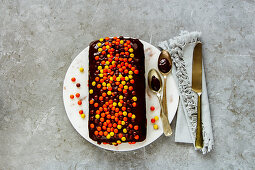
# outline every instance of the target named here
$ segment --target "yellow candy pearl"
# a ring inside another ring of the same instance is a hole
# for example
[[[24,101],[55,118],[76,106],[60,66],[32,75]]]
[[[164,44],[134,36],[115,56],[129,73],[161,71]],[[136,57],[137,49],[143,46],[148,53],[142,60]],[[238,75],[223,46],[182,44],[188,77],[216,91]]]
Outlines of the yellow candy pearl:
[[[99,41],[101,42],[105,39],[102,38],[100,38]]]
[[[106,49],[109,49],[111,47],[108,45],[107,44]]]
[[[85,114],[81,114],[81,118],[85,118]]]
[[[153,127],[156,131],[158,129],[158,125],[156,124],[154,124]]]
[[[92,86],[95,86],[96,84],[96,82],[94,80],[92,83]]]
[[[120,77],[118,77],[117,76],[116,81],[120,81]]]
[[[96,114],[98,115],[95,115],[95,118],[98,119],[100,118],[100,115]]]
[[[156,116],[154,117],[155,121],[159,120],[159,118],[160,117]]]
[[[117,144],[121,144],[121,141],[119,140],[118,139]]]
[[[132,47],[131,49],[130,47],[129,52],[131,52],[132,54],[133,50]]]
[[[102,70],[102,66],[98,66],[98,70]]]
[[[127,84],[126,86],[125,84],[124,89],[126,89],[127,91],[128,87]]]
[[[131,71],[129,71],[129,74],[132,75],[134,73]]]
[[[127,129],[125,129],[127,128],[123,129],[123,133],[127,133]]]
[[[108,139],[112,138],[111,137],[109,133],[106,137]]]
[[[100,48],[99,47],[98,52],[102,52],[102,48]]]
[[[114,136],[114,132],[110,132],[110,136]]]
[[[133,114],[131,118],[134,119],[137,117]]]
[[[91,88],[89,91],[90,94],[93,94],[93,90]]]
[[[124,98],[122,97],[124,96],[120,95],[119,98],[121,100]]]
[[[124,137],[121,138],[122,141],[126,141],[126,138]]]
[[[100,47],[101,45],[101,43],[98,43],[97,46]]]
[[[137,101],[137,97],[133,96],[135,97],[131,98],[135,101]]]
[[[109,83],[108,82],[107,87],[110,87],[112,85]]]
[[[124,81],[122,81],[121,84],[124,85],[127,83]]]
[[[122,105],[122,103],[119,102],[118,105],[120,108]]]
[[[103,70],[100,70],[100,73],[103,74]]]
[[[99,74],[99,77],[103,77],[103,74]]]
[[[108,90],[107,95],[111,95],[111,91],[109,91]]]
[[[118,105],[117,104],[116,102],[113,102],[113,105],[114,107]]]
[[[133,52],[132,54],[131,52],[130,57],[132,57],[133,59],[134,55]]]
[[[107,54],[108,59],[111,55],[109,54]]]
[[[111,63],[108,61],[106,61],[106,65],[109,65]]]
[[[125,80],[126,81],[130,80],[129,79],[126,75]]]
[[[122,40],[120,40],[120,44],[123,44],[125,42]]]
[[[122,121],[121,124],[124,125],[125,125],[125,121]]]
[[[79,72],[83,72],[84,70],[85,69],[81,67],[79,70],[81,71]]]
[[[106,86],[106,83],[104,82],[103,81],[102,86]]]
[[[110,77],[110,80],[113,81],[113,77]]]
[[[108,69],[109,67],[107,65],[103,68]]]
[[[119,74],[120,79],[122,76],[123,78],[122,74]]]
[[[123,127],[121,125],[117,125],[117,128],[120,129]]]
[[[127,112],[125,110],[123,113],[123,116],[127,116]]]

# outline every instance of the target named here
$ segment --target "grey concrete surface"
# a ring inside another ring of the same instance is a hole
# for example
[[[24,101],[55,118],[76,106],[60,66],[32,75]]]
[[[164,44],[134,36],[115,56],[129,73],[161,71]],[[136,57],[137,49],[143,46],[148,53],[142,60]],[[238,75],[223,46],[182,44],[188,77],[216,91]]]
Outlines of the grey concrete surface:
[[[185,0],[140,1],[128,0],[119,1],[115,0],[102,1],[98,0],[70,1],[64,0],[58,1],[0,0],[0,169],[103,169],[245,169],[255,169],[255,108],[254,104],[255,98],[255,18],[255,0],[199,0],[195,1]],[[204,44],[204,59],[215,140],[215,147],[214,151],[205,156],[195,152],[191,145],[174,143],[174,138],[160,137],[157,141],[146,147],[136,151],[122,153],[106,151],[94,146],[81,137],[72,127],[65,113],[62,98],[62,85],[65,73],[72,60],[81,51],[92,41],[101,37],[119,35],[137,37],[156,45],[161,41],[178,35],[181,30],[201,31]]]

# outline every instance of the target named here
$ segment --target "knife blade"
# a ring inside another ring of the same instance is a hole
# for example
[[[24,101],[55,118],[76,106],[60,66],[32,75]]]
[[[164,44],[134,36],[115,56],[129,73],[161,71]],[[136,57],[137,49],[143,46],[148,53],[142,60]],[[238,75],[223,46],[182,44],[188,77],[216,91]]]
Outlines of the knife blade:
[[[198,43],[195,47],[193,52],[193,56],[192,71],[192,90],[196,92],[197,93],[201,93],[202,91],[202,43]]]
[[[196,132],[195,147],[199,149],[203,148],[203,144],[202,125],[202,120],[201,103],[202,85],[202,43],[200,42],[198,43],[197,43],[194,49],[193,54],[192,73],[192,90],[197,93],[198,97],[197,108],[197,125]]]

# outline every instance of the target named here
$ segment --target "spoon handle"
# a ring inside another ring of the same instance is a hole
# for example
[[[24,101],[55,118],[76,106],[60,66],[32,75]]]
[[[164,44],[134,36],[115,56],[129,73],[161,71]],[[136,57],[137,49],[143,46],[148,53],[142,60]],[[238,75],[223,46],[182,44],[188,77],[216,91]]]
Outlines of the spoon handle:
[[[157,93],[157,95],[160,105],[160,109],[161,107],[160,111],[160,115],[162,122],[163,127],[163,131],[165,135],[165,136],[169,136],[173,133],[172,132],[169,122],[168,118],[164,113],[164,109],[162,105],[161,97],[159,93]]]
[[[168,119],[168,112],[167,105],[166,90],[166,85],[167,79],[166,75],[164,75],[164,79],[163,92],[163,101],[162,99],[163,111],[164,111],[163,114],[167,117],[167,121],[169,125],[170,123]],[[170,130],[172,135],[172,130],[170,125]]]
[[[167,103],[166,96],[166,84],[167,80],[166,75],[164,75],[164,79],[163,92],[163,97],[162,101],[164,110],[164,113],[167,117],[168,115]]]

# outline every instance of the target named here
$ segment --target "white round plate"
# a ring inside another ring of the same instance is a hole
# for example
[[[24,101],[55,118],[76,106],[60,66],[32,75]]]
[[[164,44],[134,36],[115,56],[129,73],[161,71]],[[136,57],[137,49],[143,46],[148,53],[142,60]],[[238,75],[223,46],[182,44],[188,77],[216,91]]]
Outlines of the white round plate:
[[[158,116],[160,119],[160,110],[159,103],[155,94],[151,92],[148,88],[147,83],[147,75],[149,70],[153,68],[157,69],[157,62],[160,52],[157,48],[150,44],[144,41],[140,40],[144,44],[145,60],[145,66],[146,88],[146,104],[147,130],[147,134],[146,139],[142,142],[138,142],[134,144],[123,143],[117,146],[106,144],[98,144],[89,137],[88,124],[89,111],[88,94],[88,64],[89,47],[85,48],[73,61],[70,66],[67,72],[64,80],[63,91],[63,98],[66,112],[69,119],[71,123],[78,133],[91,143],[97,146],[108,150],[117,151],[128,151],[138,149],[147,145],[154,141],[158,138],[163,134],[161,119],[155,122],[159,126],[158,130],[155,130],[151,122],[151,118]],[[172,121],[176,112],[179,99],[177,87],[173,78],[169,73],[167,81],[167,93],[168,113],[169,121]],[[81,93],[79,98],[70,99],[70,95],[72,94],[75,96],[76,93]],[[84,119],[79,115],[79,110],[83,110],[86,116]],[[79,70],[80,66],[84,68],[84,72],[80,72]],[[72,76],[76,78],[76,82],[72,82],[71,80]],[[80,83],[81,87],[77,88],[75,83]],[[82,105],[77,104],[78,100],[82,100]],[[149,110],[151,106],[155,107],[154,111]]]

